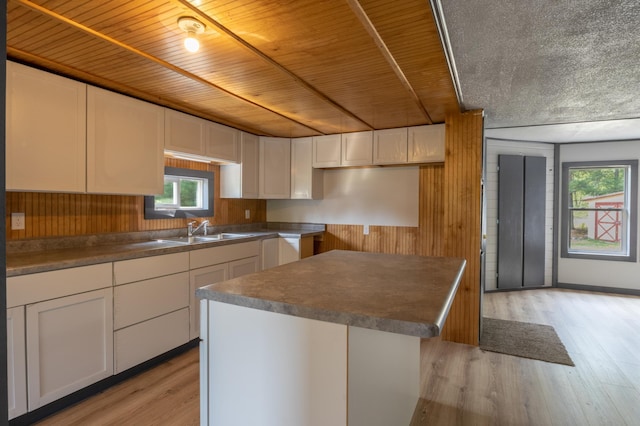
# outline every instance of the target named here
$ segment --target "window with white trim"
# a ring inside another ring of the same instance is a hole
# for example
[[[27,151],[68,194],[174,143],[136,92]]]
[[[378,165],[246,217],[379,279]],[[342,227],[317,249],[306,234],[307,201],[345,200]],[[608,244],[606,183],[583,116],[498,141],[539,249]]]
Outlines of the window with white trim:
[[[636,262],[637,240],[637,196],[638,160],[622,160],[616,161],[579,162],[562,163],[562,219],[561,252],[562,257]]]
[[[164,186],[164,194],[154,196],[145,196],[145,219],[164,218],[213,217],[213,202],[214,196],[213,173],[204,171],[170,167],[165,167]]]

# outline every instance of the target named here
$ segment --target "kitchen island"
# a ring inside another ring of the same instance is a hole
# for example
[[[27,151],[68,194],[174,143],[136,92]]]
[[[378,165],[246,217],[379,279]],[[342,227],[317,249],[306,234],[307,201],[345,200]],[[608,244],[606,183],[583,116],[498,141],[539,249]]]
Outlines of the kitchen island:
[[[464,259],[381,254],[335,250],[293,263],[198,289],[196,293],[201,300],[201,424],[222,425],[392,425],[408,425],[419,396],[420,338],[438,337],[443,327],[466,263]]]

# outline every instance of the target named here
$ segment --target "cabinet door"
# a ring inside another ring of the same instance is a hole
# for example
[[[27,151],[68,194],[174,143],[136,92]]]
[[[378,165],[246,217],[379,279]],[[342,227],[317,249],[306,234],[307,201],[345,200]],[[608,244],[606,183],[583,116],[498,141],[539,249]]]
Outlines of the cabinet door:
[[[9,420],[27,412],[27,389],[25,331],[24,306],[7,309],[7,380],[8,400]]]
[[[222,263],[224,264],[215,265],[190,271],[190,339],[198,338],[200,334],[200,321],[199,310],[200,304],[195,294],[196,289],[208,285],[224,281],[228,279],[228,263]]]
[[[112,375],[113,371],[113,346],[112,289],[108,288],[33,304],[26,307],[26,328],[28,384],[28,406],[30,411]]]
[[[342,134],[342,160],[341,165],[346,166],[354,166],[371,165],[373,158],[373,131],[367,131],[365,132],[359,132]]]
[[[89,87],[87,97],[88,101],[87,122],[87,191],[91,193],[101,193],[147,195],[162,194],[164,181],[164,109],[155,105],[93,87]]]
[[[320,169],[313,168],[313,146],[311,136],[304,138],[291,139],[291,190],[290,199],[321,199],[323,196],[323,171]]]
[[[279,263],[280,265],[293,262],[300,260],[300,238],[279,238]]]
[[[408,128],[408,163],[414,163],[437,162],[443,162],[445,158],[445,124],[438,124],[436,125],[429,125],[412,127]]]
[[[240,164],[220,165],[221,175],[221,198],[240,198],[257,199],[259,191],[259,175],[258,171],[259,167],[259,140],[258,136],[251,134],[242,132],[240,138]]]
[[[272,238],[268,239],[262,240],[262,248],[261,255],[262,265],[262,270],[270,269],[279,265],[279,238]]]
[[[286,138],[260,137],[260,162],[259,197],[267,199],[286,199],[290,198],[290,178],[291,172],[290,139]]]
[[[239,160],[240,131],[236,129],[216,123],[207,123],[207,132],[205,148],[207,157],[214,158],[220,160],[237,163]]]
[[[373,162],[375,164],[402,164],[407,162],[407,128],[401,128],[399,129],[389,129],[377,131],[374,131]]]
[[[7,62],[6,149],[6,190],[22,191],[81,192],[86,192],[86,85],[78,82],[11,62]]]
[[[341,164],[341,134],[334,134],[332,135],[326,135],[313,137],[313,167],[317,168],[334,167],[339,167]]]
[[[164,109],[165,124],[165,142],[164,149],[172,152],[198,155],[205,156],[205,141],[206,121],[197,117],[169,109]]]
[[[229,262],[229,279],[230,279],[245,275],[255,272],[259,271],[259,256],[255,256],[253,257],[247,258]]]

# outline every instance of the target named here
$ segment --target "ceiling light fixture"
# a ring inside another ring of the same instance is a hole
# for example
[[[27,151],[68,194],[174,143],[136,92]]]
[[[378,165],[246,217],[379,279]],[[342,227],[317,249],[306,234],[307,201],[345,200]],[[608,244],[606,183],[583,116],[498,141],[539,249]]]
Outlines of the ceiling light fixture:
[[[198,51],[199,47],[199,42],[196,36],[205,32],[205,25],[196,19],[192,17],[180,17],[178,20],[178,24],[179,28],[187,33],[187,36],[184,40],[184,45],[186,49],[190,52],[194,53]]]

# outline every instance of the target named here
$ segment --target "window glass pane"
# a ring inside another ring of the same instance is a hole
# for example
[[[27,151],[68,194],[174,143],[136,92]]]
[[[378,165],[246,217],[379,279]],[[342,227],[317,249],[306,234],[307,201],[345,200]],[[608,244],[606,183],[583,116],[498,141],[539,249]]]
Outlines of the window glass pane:
[[[624,252],[623,247],[623,237],[625,234],[623,212],[619,211],[589,210],[575,210],[570,213],[571,229],[571,234],[569,240],[569,250],[575,252],[613,254],[621,254]]]
[[[624,194],[626,178],[626,167],[605,167],[603,168],[573,168],[569,170],[569,177],[570,207],[579,208],[601,208],[606,207],[601,203],[609,201],[615,202],[620,199],[624,200]]]
[[[144,214],[146,219],[213,217],[214,192],[214,172],[166,166],[165,170],[163,194],[154,196],[150,195],[144,197]]]
[[[200,208],[202,207],[199,202],[202,198],[200,193],[202,186],[202,181],[197,179],[184,179],[184,178],[180,180],[180,206],[183,208]]]
[[[177,207],[178,203],[178,197],[177,199],[178,191],[178,187],[176,179],[167,179],[165,176],[164,190],[163,195],[155,197],[155,201],[156,205],[169,206]]]

